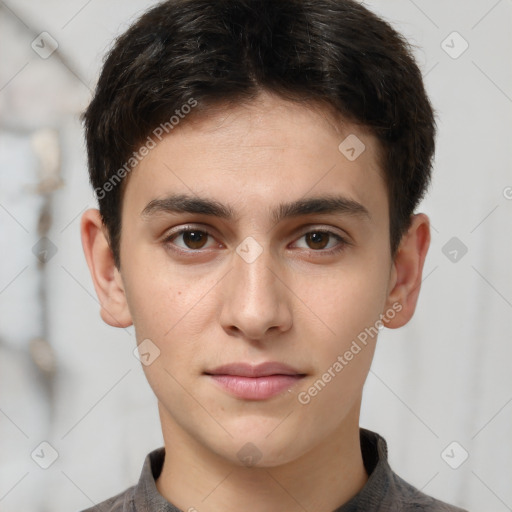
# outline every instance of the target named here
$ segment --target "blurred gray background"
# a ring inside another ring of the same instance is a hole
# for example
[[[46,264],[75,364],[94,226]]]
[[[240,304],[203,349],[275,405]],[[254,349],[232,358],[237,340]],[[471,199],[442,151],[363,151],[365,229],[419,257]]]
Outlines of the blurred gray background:
[[[137,482],[145,454],[163,444],[155,400],[134,354],[134,330],[110,328],[100,320],[99,306],[82,250],[79,231],[80,213],[96,204],[88,183],[82,128],[78,117],[90,99],[104,55],[114,38],[154,1],[122,0],[10,0],[0,3],[0,508],[1,512],[65,512],[87,508]],[[416,55],[437,114],[439,128],[433,187],[420,209],[431,217],[433,237],[417,312],[406,328],[381,333],[375,360],[365,388],[361,425],[381,433],[388,441],[391,465],[401,476],[429,494],[475,511],[512,511],[512,240],[512,121],[512,0],[378,0],[364,3],[390,21],[416,46]]]

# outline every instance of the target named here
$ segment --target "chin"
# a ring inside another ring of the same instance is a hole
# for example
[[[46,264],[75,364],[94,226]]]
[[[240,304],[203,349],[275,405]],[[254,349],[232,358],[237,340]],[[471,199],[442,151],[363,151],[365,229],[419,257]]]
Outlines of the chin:
[[[247,467],[270,468],[284,465],[292,462],[299,458],[307,449],[302,450],[294,440],[295,435],[284,432],[285,439],[277,435],[275,439],[272,438],[273,434],[269,436],[268,431],[258,432],[253,431],[250,437],[242,432],[230,439],[216,450],[213,446],[211,448],[219,455],[230,463],[243,467]]]

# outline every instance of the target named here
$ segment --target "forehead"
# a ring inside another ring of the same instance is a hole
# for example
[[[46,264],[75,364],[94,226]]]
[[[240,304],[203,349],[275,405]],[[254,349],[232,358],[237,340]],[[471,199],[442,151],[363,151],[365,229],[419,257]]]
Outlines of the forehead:
[[[244,211],[252,216],[275,209],[265,207],[305,197],[329,194],[342,194],[348,199],[363,204],[369,210],[386,209],[387,197],[382,171],[379,164],[379,143],[369,130],[336,117],[327,108],[317,104],[290,102],[264,93],[249,103],[233,105],[219,105],[182,121],[180,125],[154,147],[132,172],[127,184],[124,203],[140,215],[151,200],[177,193],[207,197],[228,205],[240,213]]]

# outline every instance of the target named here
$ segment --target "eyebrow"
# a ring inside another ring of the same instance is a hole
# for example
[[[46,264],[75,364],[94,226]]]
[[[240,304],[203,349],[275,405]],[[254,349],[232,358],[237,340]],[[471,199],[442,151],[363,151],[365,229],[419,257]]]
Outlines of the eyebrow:
[[[360,203],[344,196],[324,196],[301,199],[288,203],[281,204],[271,211],[272,221],[276,224],[287,218],[316,214],[337,214],[353,216],[370,219],[370,212]],[[239,219],[232,207],[211,199],[185,194],[173,194],[164,198],[154,199],[149,202],[140,214],[145,221],[156,214],[165,213],[184,213],[208,215],[235,222]]]

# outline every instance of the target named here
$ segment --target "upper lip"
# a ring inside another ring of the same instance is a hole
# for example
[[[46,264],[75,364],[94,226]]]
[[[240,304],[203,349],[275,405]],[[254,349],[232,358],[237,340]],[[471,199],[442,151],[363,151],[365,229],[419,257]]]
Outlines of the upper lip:
[[[261,377],[273,375],[305,375],[305,374],[288,365],[277,362],[265,362],[257,365],[241,362],[237,362],[220,366],[212,370],[204,372],[209,375],[228,375],[246,377]]]

